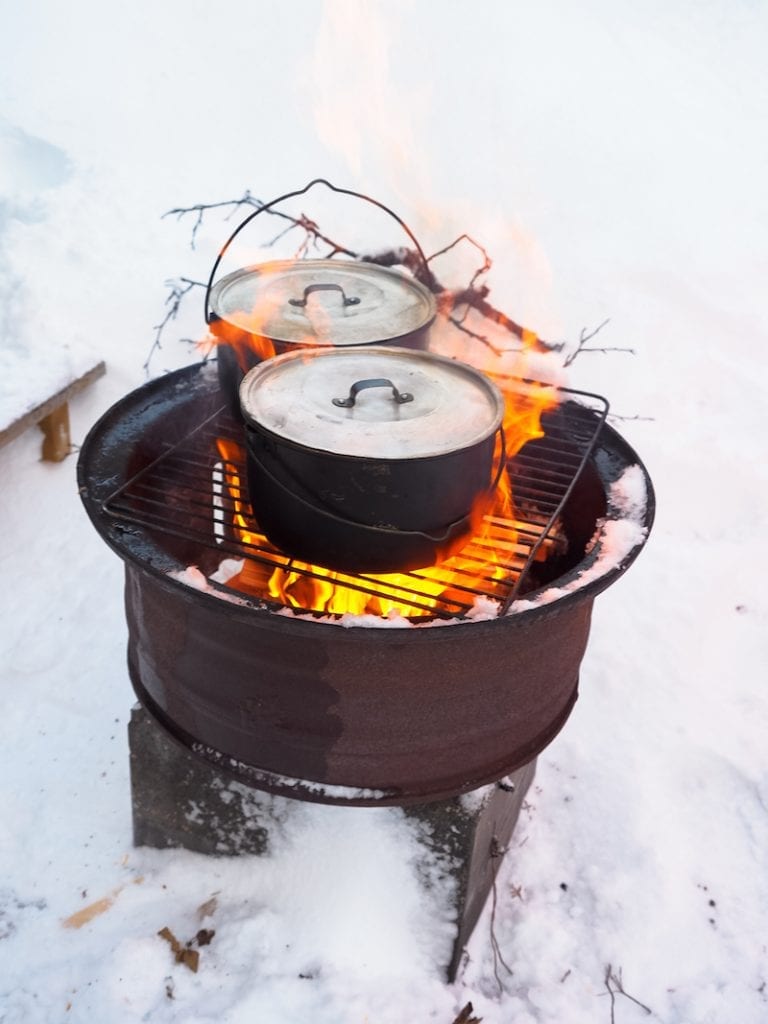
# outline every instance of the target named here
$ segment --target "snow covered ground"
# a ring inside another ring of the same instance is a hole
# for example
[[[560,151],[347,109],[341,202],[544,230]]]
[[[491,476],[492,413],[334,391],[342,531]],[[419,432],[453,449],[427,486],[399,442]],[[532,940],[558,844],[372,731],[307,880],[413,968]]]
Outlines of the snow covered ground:
[[[500,877],[496,932],[511,973],[494,974],[487,918],[476,930],[464,971],[450,987],[437,969],[447,941],[445,906],[416,883],[413,836],[398,811],[294,806],[274,857],[227,860],[131,848],[126,723],[132,698],[125,667],[121,566],[88,524],[75,489],[75,460],[43,465],[35,429],[0,451],[2,803],[0,807],[0,1020],[3,1024],[156,1021],[294,1024],[450,1024],[468,1000],[486,1024],[610,1024],[612,1009],[604,981],[608,964],[643,1007],[618,994],[614,1011],[617,1024],[758,1024],[768,1019],[768,905],[767,642],[768,498],[765,280],[768,276],[768,9],[750,0],[545,3],[358,1],[104,3],[0,0],[0,332],[7,389],[19,380],[7,368],[33,350],[54,365],[62,352],[91,351],[107,360],[108,374],[70,406],[75,441],[114,400],[139,384],[170,276],[204,276],[228,225],[207,219],[191,253],[188,223],[159,218],[170,207],[238,196],[246,187],[266,200],[320,175],[391,202],[433,250],[468,229],[496,256],[492,282],[497,303],[546,337],[570,340],[610,316],[600,342],[637,353],[583,354],[570,369],[572,385],[608,394],[615,412],[633,418],[618,425],[644,459],[657,487],[658,515],[651,542],[629,574],[598,600],[577,710],[541,760],[536,785]],[[152,363],[156,373],[194,358],[179,338],[200,336],[201,312],[192,300]],[[183,941],[204,927],[216,930],[193,975],[156,933],[167,926]],[[63,922],[96,903],[99,913],[77,928]]]

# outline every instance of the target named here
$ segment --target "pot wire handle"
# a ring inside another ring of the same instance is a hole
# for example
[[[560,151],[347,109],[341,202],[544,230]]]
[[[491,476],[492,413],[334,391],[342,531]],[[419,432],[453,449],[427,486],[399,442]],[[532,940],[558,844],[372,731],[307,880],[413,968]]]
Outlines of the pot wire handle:
[[[355,406],[358,393],[363,390],[380,387],[388,387],[392,389],[392,397],[396,404],[404,404],[413,401],[413,394],[406,392],[400,392],[391,380],[384,378],[359,380],[351,385],[349,395],[345,398],[333,398],[332,403],[336,406],[342,408],[351,408]]]
[[[277,488],[291,499],[310,511],[334,523],[354,527],[374,540],[381,537],[422,538],[434,543],[441,543],[452,539],[469,528],[471,524],[471,517],[467,515],[449,524],[438,535],[415,530],[402,530],[397,528],[371,525],[340,515],[323,505],[308,500],[288,486],[285,481],[279,478],[256,452],[253,447],[248,447],[248,456]],[[316,501],[321,500],[316,496],[312,495]]]
[[[309,182],[304,188],[286,193],[260,206],[237,226],[222,247],[213,265],[206,288],[204,311],[207,325],[221,318],[210,310],[210,296],[217,271],[224,256],[241,230],[260,214],[269,211],[275,206],[289,199],[305,194],[316,185],[324,185],[333,192],[363,200],[380,209],[394,219],[408,236],[418,254],[426,281],[429,282],[432,278],[427,259],[421,246],[410,227],[391,209],[381,202],[366,194],[336,186],[323,178],[316,178]]]
[[[343,298],[343,306],[357,305],[361,301],[359,297],[347,296],[342,286],[335,283],[315,283],[307,286],[304,290],[302,299],[293,298],[289,299],[289,304],[296,307],[305,308],[307,304],[309,295],[316,292],[325,291],[339,291]]]

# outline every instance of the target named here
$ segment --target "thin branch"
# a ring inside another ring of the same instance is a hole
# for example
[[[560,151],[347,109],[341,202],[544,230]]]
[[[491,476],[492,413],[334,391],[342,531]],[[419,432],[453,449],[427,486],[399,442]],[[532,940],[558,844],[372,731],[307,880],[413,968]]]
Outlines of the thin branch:
[[[278,209],[266,208],[266,204],[251,195],[248,189],[240,199],[205,204],[196,204],[190,207],[177,207],[166,212],[162,217],[175,216],[179,220],[189,214],[197,214],[193,225],[190,245],[194,251],[197,233],[203,221],[204,214],[210,210],[228,207],[233,207],[230,216],[239,208],[245,206],[264,211],[268,215],[277,217],[289,222],[288,231],[296,227],[302,227],[315,243],[323,242],[339,253],[343,253],[352,258],[359,258],[355,252],[340,245],[322,233],[316,223],[303,214],[296,218]],[[283,232],[266,246],[272,245],[287,232]]]
[[[607,419],[611,421],[622,422],[631,422],[635,421],[644,422],[655,422],[655,417],[644,416],[640,415],[627,416],[613,413],[609,413]]]
[[[202,282],[192,280],[184,277],[180,277],[172,281],[167,281],[166,285],[170,290],[165,302],[168,309],[162,321],[154,326],[155,334],[152,345],[143,366],[144,371],[148,375],[151,361],[155,352],[162,349],[162,339],[163,333],[168,323],[176,319],[185,296],[195,287],[206,287]]]
[[[610,962],[606,967],[604,981],[605,986],[611,999],[611,1024],[615,1024],[615,1010],[616,994],[620,994],[638,1006],[648,1015],[653,1015],[652,1009],[633,996],[626,992],[623,985],[622,968],[618,968],[618,973],[614,972]]]
[[[449,315],[448,320],[451,324],[474,340],[477,340],[491,350],[497,356],[503,355],[503,350],[498,348],[485,336],[479,334],[464,326],[463,322]]]
[[[613,981],[617,988],[618,992],[645,1011],[647,1015],[652,1015],[653,1011],[645,1004],[627,992],[623,986],[623,968],[618,968],[618,974],[614,973],[611,975]]]
[[[611,985],[611,964],[608,964],[606,968],[604,983],[611,1000],[610,1011],[610,1024],[615,1024],[615,992]]]
[[[486,249],[468,234],[464,233],[450,243],[427,258],[428,263],[451,250],[462,241],[466,241],[479,250],[483,257],[483,264],[475,272],[469,284],[469,289],[472,290],[477,280],[492,268],[492,261]]]
[[[586,347],[587,343],[593,338],[610,322],[610,318],[607,318],[589,333],[584,327],[581,332],[579,341],[574,351],[570,353],[564,361],[563,366],[566,367],[570,366],[578,356],[584,353],[597,352],[603,353],[614,352],[619,352],[636,355],[636,351],[632,348],[624,347]]]
[[[243,196],[239,199],[206,204],[196,204],[190,207],[179,207],[171,209],[162,215],[161,219],[175,215],[178,222],[188,214],[197,214],[192,230],[190,245],[191,249],[195,250],[197,232],[202,224],[205,213],[210,210],[227,207],[232,207],[232,212],[244,205],[260,208],[265,205],[251,195],[247,189]]]
[[[490,854],[491,859],[497,861],[493,869],[492,888],[492,903],[490,923],[490,936],[493,959],[494,976],[499,987],[499,993],[503,994],[503,987],[498,970],[499,962],[509,974],[513,976],[513,971],[505,961],[495,931],[495,923],[497,907],[497,876],[506,849],[500,845],[494,833],[491,841]]]

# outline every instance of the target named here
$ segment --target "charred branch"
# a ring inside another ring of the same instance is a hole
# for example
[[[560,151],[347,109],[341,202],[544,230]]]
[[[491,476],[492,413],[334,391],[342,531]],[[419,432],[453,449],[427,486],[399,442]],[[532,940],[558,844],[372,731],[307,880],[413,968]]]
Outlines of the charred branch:
[[[481,335],[466,327],[463,321],[450,316],[447,318],[451,324],[463,333],[487,347],[497,356],[503,355],[503,350],[494,345],[487,336]]]

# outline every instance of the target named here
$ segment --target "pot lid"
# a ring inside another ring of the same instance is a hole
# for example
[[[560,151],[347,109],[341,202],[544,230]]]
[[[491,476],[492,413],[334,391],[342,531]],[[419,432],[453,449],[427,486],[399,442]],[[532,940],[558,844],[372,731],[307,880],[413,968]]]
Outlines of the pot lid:
[[[216,318],[226,321],[249,333],[261,335],[276,341],[306,345],[351,346],[377,342],[393,342],[430,324],[435,317],[436,305],[433,294],[417,280],[398,271],[363,262],[321,259],[317,260],[275,261],[241,269],[219,280],[211,291],[211,308]]]
[[[503,420],[504,400],[496,385],[476,370],[460,362],[426,352],[398,348],[370,347],[297,351],[269,359],[247,373],[240,386],[241,409],[247,422],[258,428],[265,428],[282,439],[313,449],[341,455],[385,459],[407,459],[431,457],[470,447],[494,434]]]

